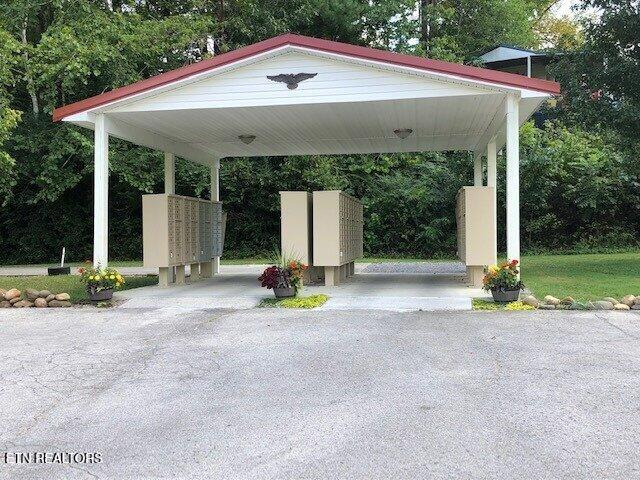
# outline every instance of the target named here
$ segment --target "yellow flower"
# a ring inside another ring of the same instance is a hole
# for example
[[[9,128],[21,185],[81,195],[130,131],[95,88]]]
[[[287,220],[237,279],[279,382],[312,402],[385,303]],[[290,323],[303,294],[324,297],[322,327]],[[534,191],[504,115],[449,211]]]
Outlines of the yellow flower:
[[[92,276],[91,274],[88,278],[90,279],[88,280],[93,280],[94,278],[93,274]]]
[[[496,266],[495,264],[488,267],[488,271],[493,274],[497,273],[499,269],[497,265]]]
[[[101,280],[101,276],[100,275],[96,275],[95,278],[95,280]]]
[[[116,278],[114,277],[116,276],[112,275],[111,274],[110,279],[114,280]]]

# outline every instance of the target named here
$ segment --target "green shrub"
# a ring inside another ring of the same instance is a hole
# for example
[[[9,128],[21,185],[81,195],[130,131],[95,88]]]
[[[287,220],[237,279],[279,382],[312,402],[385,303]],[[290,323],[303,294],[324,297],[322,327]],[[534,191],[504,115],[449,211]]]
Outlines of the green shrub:
[[[329,297],[323,294],[319,294],[306,297],[297,297],[281,299],[271,298],[266,298],[262,300],[258,306],[261,307],[290,308],[311,309],[319,307],[323,305],[327,301]]]

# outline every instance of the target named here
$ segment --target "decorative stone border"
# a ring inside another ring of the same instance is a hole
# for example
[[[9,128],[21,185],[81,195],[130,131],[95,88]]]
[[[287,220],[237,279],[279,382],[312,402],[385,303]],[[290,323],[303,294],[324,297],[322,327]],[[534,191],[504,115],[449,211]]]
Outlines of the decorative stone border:
[[[540,310],[616,310],[621,311],[640,310],[640,295],[637,296],[629,294],[624,296],[621,300],[611,297],[605,297],[601,300],[585,302],[579,302],[568,296],[562,299],[559,299],[550,295],[545,296],[543,301],[538,300],[535,296],[529,295],[520,300],[524,303]]]
[[[0,288],[0,308],[24,308],[35,307],[39,308],[56,307],[70,307],[72,304],[68,293],[62,293],[54,294],[47,290],[40,291],[33,289],[26,289],[24,293],[17,289],[13,288],[6,291]]]

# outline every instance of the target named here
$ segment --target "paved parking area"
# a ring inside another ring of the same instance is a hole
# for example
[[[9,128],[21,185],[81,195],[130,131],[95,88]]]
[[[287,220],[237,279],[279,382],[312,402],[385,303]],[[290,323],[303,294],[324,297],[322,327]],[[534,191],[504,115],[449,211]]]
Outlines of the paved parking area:
[[[519,312],[393,313],[381,311],[309,312],[275,310],[85,309],[0,311],[0,447],[3,452],[100,452],[102,463],[86,465],[30,465],[0,464],[0,477],[16,479],[94,478],[321,479],[512,478],[639,479],[638,439],[640,435],[640,314],[611,312]]]

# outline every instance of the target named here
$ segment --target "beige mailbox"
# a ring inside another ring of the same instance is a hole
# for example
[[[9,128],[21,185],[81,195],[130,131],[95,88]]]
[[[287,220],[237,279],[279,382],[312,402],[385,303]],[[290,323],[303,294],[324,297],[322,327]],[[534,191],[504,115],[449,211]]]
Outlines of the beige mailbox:
[[[156,267],[160,269],[159,283],[165,286],[168,282],[168,268],[176,267],[176,283],[184,283],[184,265],[191,264],[192,279],[197,278],[201,263],[211,262],[212,257],[221,256],[224,237],[224,215],[222,211],[222,203],[202,199],[169,194],[143,195],[143,263],[145,267]],[[211,270],[203,268],[203,273]]]
[[[281,205],[281,251],[286,255],[292,256],[309,265],[313,260],[313,254],[312,243],[313,239],[312,230],[312,197],[311,193],[302,191],[280,191]]]
[[[456,200],[456,212],[458,256],[466,266],[468,283],[476,288],[482,286],[482,278],[484,274],[484,267],[496,262],[495,192],[493,187],[485,187],[465,186],[459,190]]]
[[[313,191],[313,265],[324,267],[325,285],[335,285],[348,276],[354,275],[354,260],[363,256],[363,206],[359,200],[344,193],[345,192],[337,191]]]

